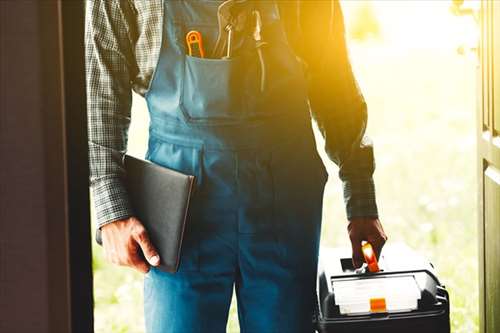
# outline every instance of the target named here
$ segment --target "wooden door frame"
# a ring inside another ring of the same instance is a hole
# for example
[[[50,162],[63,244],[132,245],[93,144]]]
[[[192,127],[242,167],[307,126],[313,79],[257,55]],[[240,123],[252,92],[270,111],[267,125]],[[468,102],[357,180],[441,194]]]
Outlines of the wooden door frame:
[[[0,1],[1,74],[0,153],[0,332],[93,332],[93,308],[90,221],[89,206],[84,54],[84,1]]]
[[[84,39],[85,31],[85,1],[73,1],[67,0],[61,2],[62,41],[64,60],[63,70],[64,74],[65,109],[65,136],[67,148],[66,153],[68,200],[68,226],[70,269],[71,299],[71,312],[72,332],[93,332],[93,290],[91,234],[89,188],[88,149],[85,74]]]
[[[491,333],[498,331],[499,322],[491,319],[498,318],[500,297],[498,267],[500,255],[500,247],[493,248],[493,244],[497,244],[499,238],[495,231],[500,228],[500,208],[495,204],[500,198],[500,127],[498,91],[493,87],[500,81],[499,68],[494,67],[499,64],[500,49],[494,35],[500,31],[499,26],[495,25],[496,19],[500,13],[500,3],[487,0],[482,0],[480,12],[481,32],[480,49],[480,63],[478,73],[477,137],[478,145],[478,194],[479,212],[478,216],[479,234],[479,324],[480,332]]]

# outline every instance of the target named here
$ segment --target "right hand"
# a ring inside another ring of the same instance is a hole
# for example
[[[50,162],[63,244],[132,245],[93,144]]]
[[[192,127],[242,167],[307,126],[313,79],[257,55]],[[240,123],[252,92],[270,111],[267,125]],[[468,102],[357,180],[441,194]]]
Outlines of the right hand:
[[[131,267],[143,273],[147,273],[150,269],[150,265],[154,266],[158,266],[160,262],[160,258],[158,253],[151,242],[145,228],[139,220],[135,217],[131,217],[126,219],[112,222],[101,227],[103,248],[108,261],[118,265]],[[142,257],[139,251],[142,250],[143,255]]]

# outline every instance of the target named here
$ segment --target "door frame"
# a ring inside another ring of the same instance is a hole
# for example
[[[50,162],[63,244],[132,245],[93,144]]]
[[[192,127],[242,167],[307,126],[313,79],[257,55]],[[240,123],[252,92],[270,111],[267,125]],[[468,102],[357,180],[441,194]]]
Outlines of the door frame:
[[[500,43],[494,37],[500,30],[500,26],[496,25],[500,14],[500,3],[488,0],[482,0],[480,11],[481,37],[479,50],[480,60],[478,68],[477,113],[478,196],[479,274],[479,324],[480,332],[485,333],[498,332],[500,321],[498,321],[500,310],[498,306],[500,302],[500,284],[499,280],[500,256],[500,248],[498,244],[500,228],[500,114],[500,106],[498,90],[494,86],[500,79],[500,69],[496,67],[500,62]]]
[[[0,112],[0,328],[0,332],[93,332],[93,303],[89,199],[84,55],[84,1],[0,1],[1,76],[0,93],[2,106]]]
[[[72,332],[93,332],[93,310],[94,306],[93,291],[92,259],[89,187],[87,120],[84,38],[85,38],[85,1],[61,1],[62,47],[63,47],[64,99],[66,153],[68,205],[68,223],[70,280],[71,290],[71,312]]]

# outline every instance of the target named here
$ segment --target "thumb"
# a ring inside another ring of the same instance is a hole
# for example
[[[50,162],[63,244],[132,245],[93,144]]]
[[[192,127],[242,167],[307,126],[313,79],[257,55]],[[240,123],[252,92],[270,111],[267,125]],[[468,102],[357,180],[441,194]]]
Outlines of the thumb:
[[[146,259],[150,265],[154,266],[158,266],[160,262],[160,258],[158,253],[151,242],[149,237],[144,227],[142,227],[139,232],[133,233],[134,239],[139,245]]]
[[[354,268],[359,268],[363,265],[364,259],[363,252],[362,254],[361,240],[355,239],[351,239],[352,251],[352,260]]]

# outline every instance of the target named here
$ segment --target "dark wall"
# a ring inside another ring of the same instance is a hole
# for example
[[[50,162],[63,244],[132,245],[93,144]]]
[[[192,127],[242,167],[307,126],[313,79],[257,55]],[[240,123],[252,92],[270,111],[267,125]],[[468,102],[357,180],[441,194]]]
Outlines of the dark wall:
[[[92,304],[90,260],[90,240],[88,218],[88,199],[86,181],[85,93],[83,87],[83,1],[0,1],[0,64],[1,68],[0,151],[0,332],[90,332],[92,328]]]

